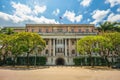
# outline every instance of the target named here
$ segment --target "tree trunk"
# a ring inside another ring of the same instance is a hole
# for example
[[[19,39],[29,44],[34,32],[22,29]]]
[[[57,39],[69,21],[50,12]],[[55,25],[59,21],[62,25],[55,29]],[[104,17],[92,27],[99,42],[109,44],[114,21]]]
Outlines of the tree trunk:
[[[17,66],[16,65],[16,62],[17,56],[16,54],[13,58],[13,67]]]
[[[109,57],[105,56],[105,60],[107,64],[108,67],[110,67],[110,61],[109,63],[108,58]]]
[[[90,65],[93,69],[94,67],[94,57],[93,59],[92,55],[90,51]]]
[[[29,63],[29,52],[27,52],[27,65],[28,69],[30,64]]]
[[[2,62],[3,60],[3,65],[7,64],[6,63],[6,55],[5,54],[3,55],[3,59]]]
[[[3,56],[3,65],[7,64],[6,63],[6,57],[8,52],[7,50]]]

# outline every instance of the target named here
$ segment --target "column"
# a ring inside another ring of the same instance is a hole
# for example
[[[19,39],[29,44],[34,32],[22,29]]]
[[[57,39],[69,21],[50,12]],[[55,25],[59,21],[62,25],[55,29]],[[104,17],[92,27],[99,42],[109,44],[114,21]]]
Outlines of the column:
[[[51,39],[49,39],[49,56],[51,56],[51,48],[52,44]]]
[[[68,41],[69,45],[69,56],[71,56],[71,46],[70,39],[68,39],[69,43]]]
[[[62,39],[62,41],[61,45],[65,45],[64,44],[64,39]],[[64,53],[64,51],[65,47],[63,46],[62,49],[62,53]]]
[[[77,56],[80,56],[78,51],[77,50],[77,38],[76,41],[76,52]]]
[[[53,39],[53,56],[55,56],[55,39]]]
[[[67,39],[65,39],[65,56],[67,56]]]

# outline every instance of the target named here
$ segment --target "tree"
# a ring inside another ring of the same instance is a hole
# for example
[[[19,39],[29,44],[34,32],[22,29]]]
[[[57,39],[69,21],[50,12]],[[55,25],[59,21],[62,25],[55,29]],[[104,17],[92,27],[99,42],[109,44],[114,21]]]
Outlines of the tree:
[[[108,31],[106,32],[111,31],[113,32],[114,31],[118,31],[119,33],[120,29],[120,23],[116,22],[109,22],[107,21],[103,23],[98,24],[101,26],[97,27],[97,28],[99,32],[105,32]]]
[[[0,33],[4,33],[5,34],[10,35],[14,33],[14,30],[11,28],[4,27],[6,28],[1,28],[0,31]]]
[[[8,47],[10,48],[8,48],[12,55],[11,57],[12,57],[14,63],[13,66],[15,66],[16,60],[18,56],[19,55],[23,54],[25,50],[24,45],[22,41],[23,40],[19,40],[19,36],[16,34],[15,34],[11,36]]]
[[[94,62],[93,61],[92,54],[94,50],[94,36],[89,36],[85,37],[81,39],[77,42],[77,45],[78,49],[77,47],[78,51],[79,52],[83,54],[84,54],[86,51],[87,55],[89,55],[90,59],[90,63],[92,64],[90,64],[93,68],[94,66]]]
[[[112,43],[113,47],[112,46],[112,50],[114,50],[116,54],[119,54],[120,50],[119,52],[120,46],[120,33],[116,32],[112,33],[104,33],[103,36],[109,38],[111,43]]]
[[[116,32],[112,33],[104,33],[102,36],[109,38],[112,46],[109,50],[108,56],[110,53],[112,56],[111,55],[112,59],[112,64],[113,62],[113,57],[115,57],[116,55],[116,57],[120,55],[120,33]]]
[[[108,51],[112,46],[109,39],[105,37],[101,36],[89,36],[85,37],[79,40],[77,44],[77,47],[79,48],[77,48],[79,52],[84,54],[86,52],[88,56],[89,54],[90,60],[91,58],[90,62],[92,67],[94,67],[94,58],[92,58],[94,52],[95,53],[99,53],[99,55],[104,56],[105,56],[106,61],[108,61],[106,58],[107,52],[106,54],[107,49]],[[101,54],[102,53],[104,54]]]
[[[1,57],[3,57],[3,61],[2,59],[4,65],[6,62],[6,58],[9,52],[9,47],[10,39],[12,35],[0,34],[0,41],[1,49],[0,47]]]
[[[35,33],[25,32],[20,32],[22,33],[18,33],[17,36],[19,36],[18,39],[19,40],[22,42],[20,43],[24,45],[22,45],[24,48],[24,52],[28,53],[27,54],[27,65],[29,68],[29,54],[30,54],[37,48],[41,50],[43,50],[44,49],[46,45],[45,46],[45,41],[41,38],[39,34]]]
[[[108,68],[110,66],[110,62],[108,58],[109,58],[109,55],[111,50],[113,46],[109,38],[102,36],[98,36],[97,40],[96,38],[97,41],[96,41],[98,45],[98,47],[99,51],[98,49],[99,55],[101,55],[102,58],[105,59],[106,63],[107,61]]]
[[[12,36],[14,33],[14,32],[12,28],[0,28],[0,47],[1,45],[0,50],[0,55],[1,57],[0,58],[3,57],[3,64],[6,64],[6,58],[9,52],[9,46],[10,40]]]

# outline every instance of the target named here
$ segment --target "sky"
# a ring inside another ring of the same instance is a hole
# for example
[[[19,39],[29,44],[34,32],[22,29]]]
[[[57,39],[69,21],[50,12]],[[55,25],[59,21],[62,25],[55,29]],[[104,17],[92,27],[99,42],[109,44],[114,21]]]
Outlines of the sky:
[[[0,27],[9,26],[24,26],[27,24],[94,24],[97,26],[101,23],[107,21],[115,22],[120,22],[120,0],[0,0]]]

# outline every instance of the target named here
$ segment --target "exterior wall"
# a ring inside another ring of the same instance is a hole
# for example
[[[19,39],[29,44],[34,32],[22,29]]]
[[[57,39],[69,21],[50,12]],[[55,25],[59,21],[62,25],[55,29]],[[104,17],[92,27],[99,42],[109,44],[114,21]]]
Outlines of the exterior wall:
[[[41,37],[45,40],[47,45],[46,44],[46,48],[42,51],[40,55],[48,57],[47,58],[47,65],[56,65],[56,63],[57,59],[62,58],[64,61],[64,65],[74,65],[73,60],[74,57],[79,56],[78,51],[77,53],[76,45],[75,45],[78,39],[82,38],[89,35],[97,35],[97,33],[95,29],[94,30],[94,25],[88,24],[89,25],[82,24],[84,25],[76,24],[27,24],[26,27],[26,31],[29,32],[34,32],[40,34]]]
[[[25,29],[14,29],[14,32],[25,32]]]
[[[26,27],[26,31],[31,32],[39,32],[40,29],[42,33],[48,33],[53,32],[57,32],[58,28],[60,31],[62,29],[63,32],[76,32],[77,33],[82,32],[86,32],[86,30],[89,30],[87,32],[96,32],[94,28],[94,25],[91,24],[87,25],[83,25],[75,24],[77,25],[73,24],[75,25],[69,24],[70,25],[66,24],[67,25],[63,24],[53,24],[55,25],[51,24],[45,24],[47,25],[43,24],[39,25],[40,24],[27,24]],[[72,31],[73,28],[74,31]],[[47,32],[45,31],[48,30]],[[79,31],[80,30],[82,31]]]
[[[8,28],[14,29],[12,30],[15,32],[25,32],[25,27],[21,26],[23,27],[18,27],[17,25],[17,27],[5,26],[3,27]]]

